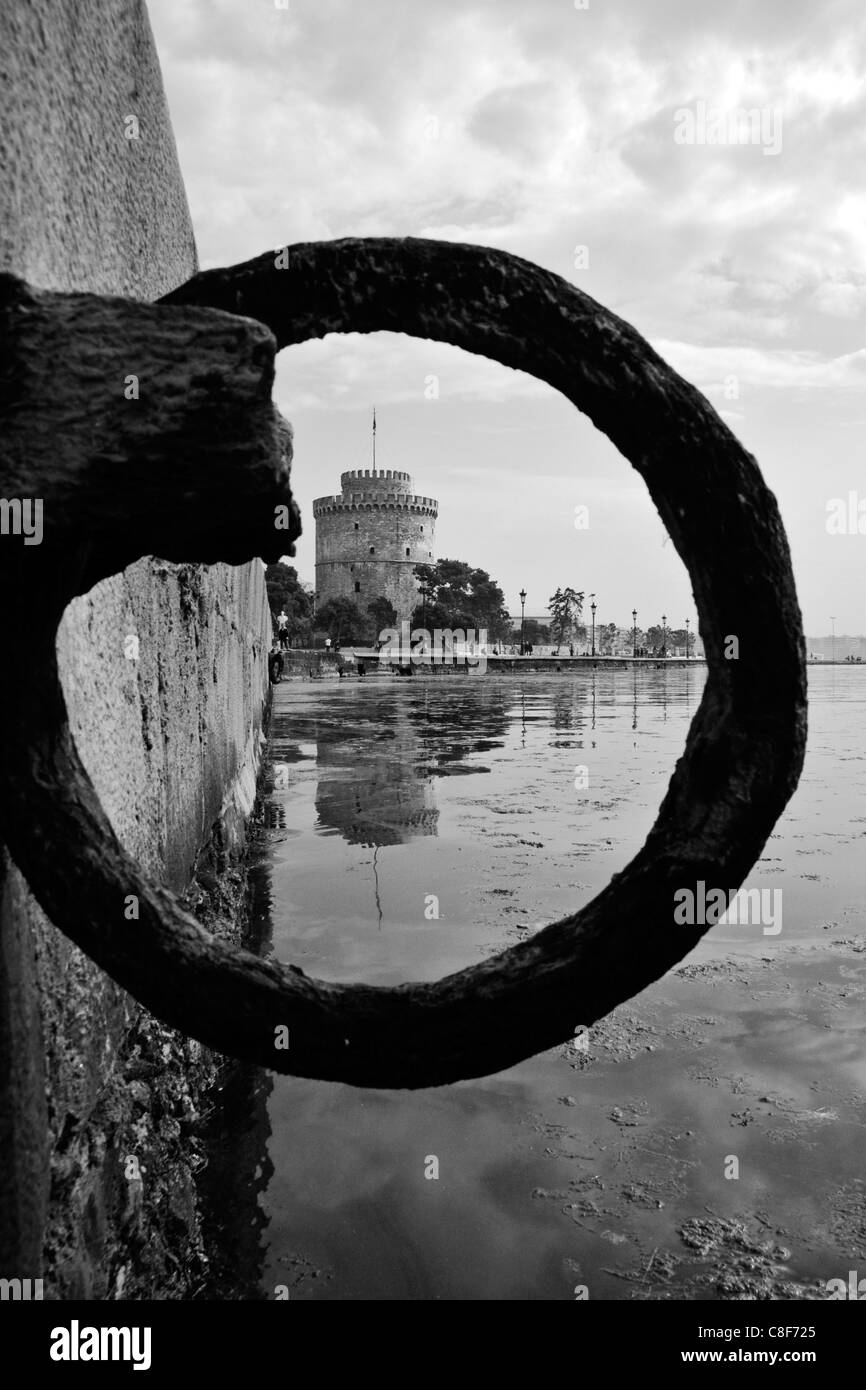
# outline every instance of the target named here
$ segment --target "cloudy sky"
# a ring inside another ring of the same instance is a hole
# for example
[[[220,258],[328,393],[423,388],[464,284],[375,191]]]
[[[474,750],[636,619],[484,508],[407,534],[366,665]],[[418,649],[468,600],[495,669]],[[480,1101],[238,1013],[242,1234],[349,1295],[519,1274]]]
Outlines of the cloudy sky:
[[[152,0],[149,5],[203,267],[231,264],[294,241],[358,235],[414,235],[484,244],[510,250],[562,275],[634,324],[665,358],[706,393],[759,463],[782,508],[808,633],[866,632],[866,535],[827,533],[828,504],[855,491],[866,512],[864,309],[866,305],[866,7],[850,0],[602,0],[419,0],[188,0]],[[480,564],[502,584],[512,613],[525,585],[528,613],[540,613],[559,584],[597,593],[598,621],[648,625],[665,613],[676,626],[695,613],[688,578],[636,473],[570,403],[531,378],[443,345],[383,334],[333,337],[281,353],[276,397],[295,429],[294,485],[306,522],[296,561],[302,578],[314,579],[313,497],[338,490],[341,470],[370,465],[370,404],[378,406],[378,465],[411,471],[418,491],[439,498],[438,553]],[[713,135],[712,117],[740,109],[762,113],[752,135],[731,116]],[[578,504],[589,508],[589,530],[573,526]]]

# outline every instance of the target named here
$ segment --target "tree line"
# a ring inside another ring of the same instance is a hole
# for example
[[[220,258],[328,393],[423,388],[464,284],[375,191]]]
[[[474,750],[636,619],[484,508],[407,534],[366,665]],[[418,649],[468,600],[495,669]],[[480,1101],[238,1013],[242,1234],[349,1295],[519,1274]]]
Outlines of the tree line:
[[[511,622],[502,591],[486,571],[457,560],[443,559],[434,564],[416,566],[414,572],[419,582],[418,601],[409,618],[412,628],[453,630],[486,629],[490,642],[504,641],[511,636]],[[295,568],[282,562],[267,566],[266,579],[270,607],[275,621],[280,611],[285,611],[289,620],[290,641],[295,647],[311,643],[315,632],[323,632],[336,644],[374,645],[384,631],[399,626],[399,614],[387,598],[379,597],[363,607],[349,597],[332,598],[315,609],[314,594],[300,583]]]
[[[447,557],[433,564],[415,566],[414,572],[419,584],[418,601],[409,618],[412,628],[486,631],[489,644],[514,644],[520,639],[506,605],[502,589],[485,570]],[[267,566],[266,581],[269,602],[275,622],[280,611],[287,613],[290,644],[301,647],[312,645],[315,632],[324,633],[335,644],[374,645],[384,631],[399,626],[399,614],[387,598],[379,597],[363,607],[349,597],[334,598],[316,608],[312,588],[301,583],[294,567],[281,562]],[[559,586],[548,602],[549,624],[532,617],[524,621],[523,638],[525,645],[573,646],[589,650],[593,632],[584,615],[586,592]],[[695,637],[684,628],[653,626],[633,632],[631,626],[620,627],[614,623],[595,624],[595,651],[601,655],[612,653],[617,645],[653,654],[672,649],[693,649]]]
[[[627,655],[635,648],[639,654],[657,654],[675,649],[694,650],[695,634],[685,627],[679,628],[657,624],[645,629],[628,625],[620,626],[615,623],[596,623],[594,629],[596,655],[613,654],[616,647],[624,648]],[[592,649],[592,625],[584,618],[585,592],[570,587],[564,588],[558,587],[548,602],[548,610],[551,616],[549,631],[551,641],[557,646],[570,645]],[[526,623],[526,641],[531,640]]]

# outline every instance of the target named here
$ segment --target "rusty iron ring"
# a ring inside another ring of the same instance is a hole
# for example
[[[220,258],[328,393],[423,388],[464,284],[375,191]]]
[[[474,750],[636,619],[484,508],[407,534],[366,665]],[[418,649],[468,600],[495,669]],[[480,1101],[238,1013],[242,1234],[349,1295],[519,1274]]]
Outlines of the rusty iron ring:
[[[674,925],[674,892],[699,881],[731,891],[742,885],[799,779],[806,739],[805,651],[789,551],[777,507],[756,465],[700,392],[681,379],[631,327],[561,278],[514,256],[488,248],[412,239],[349,239],[286,247],[238,267],[200,274],[152,309],[166,315],[200,305],[267,324],[280,347],[332,332],[394,331],[444,341],[528,372],[562,392],[604,432],[641,474],[692,580],[708,665],[707,685],[655,823],[640,852],[589,905],[503,953],[434,983],[408,983],[392,988],[323,982],[215,939],[167,891],[144,876],[117,841],[75,751],[55,667],[54,632],[68,597],[123,558],[111,544],[78,564],[73,576],[56,564],[36,599],[24,601],[14,637],[27,659],[27,697],[7,700],[5,794],[20,797],[24,807],[4,813],[2,829],[15,859],[50,918],[133,996],[168,1023],[222,1052],[290,1074],[375,1087],[423,1087],[499,1071],[567,1039],[658,978],[687,954],[707,928]],[[165,535],[147,514],[126,560],[152,552],[190,561],[267,555],[263,524],[229,529],[223,509],[205,510],[186,535],[178,522]],[[130,893],[140,898],[140,920],[126,922],[122,905]],[[275,1029],[290,1028],[289,1050],[275,1050]]]

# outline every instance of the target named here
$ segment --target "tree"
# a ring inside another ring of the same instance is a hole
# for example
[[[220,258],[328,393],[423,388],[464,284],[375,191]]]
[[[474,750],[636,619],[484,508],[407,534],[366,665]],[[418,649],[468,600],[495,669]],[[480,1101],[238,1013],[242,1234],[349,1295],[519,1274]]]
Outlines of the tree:
[[[266,588],[271,609],[274,614],[285,608],[288,613],[289,607],[294,601],[297,594],[303,594],[296,569],[281,561],[266,566]]]
[[[448,630],[486,629],[488,641],[504,641],[511,637],[511,625],[502,590],[486,571],[456,560],[444,559],[433,565],[416,565],[415,575],[428,592],[428,598],[417,605],[412,614],[412,627],[425,627],[429,632],[437,628]]]
[[[310,641],[312,633],[313,595],[300,581],[295,568],[282,562],[267,565],[265,578],[269,604],[276,625],[277,614],[283,609],[289,617],[290,641]]]
[[[384,595],[375,599],[367,605],[367,614],[370,615],[371,622],[368,627],[372,626],[373,631],[369,635],[371,641],[376,642],[380,637],[382,632],[387,629],[395,629],[398,622],[398,614],[396,609],[393,605]]]
[[[551,615],[550,631],[555,644],[560,645],[574,638],[582,612],[585,595],[583,591],[577,592],[571,587],[563,588],[559,587],[548,603],[548,610]]]
[[[356,603],[349,598],[340,596],[326,601],[317,611],[315,619],[316,627],[325,631],[336,644],[354,640],[361,641],[364,637],[364,629],[370,625]]]
[[[564,640],[569,618],[562,588],[559,586],[550,599],[547,606],[551,617],[550,629],[552,638],[557,645],[561,645]]]
[[[528,644],[539,645],[549,643],[551,638],[550,627],[533,618],[525,619],[524,628],[524,641]]]
[[[619,629],[615,623],[601,624],[597,629],[597,643],[598,649],[601,653],[612,655],[614,652],[616,642],[618,637]]]

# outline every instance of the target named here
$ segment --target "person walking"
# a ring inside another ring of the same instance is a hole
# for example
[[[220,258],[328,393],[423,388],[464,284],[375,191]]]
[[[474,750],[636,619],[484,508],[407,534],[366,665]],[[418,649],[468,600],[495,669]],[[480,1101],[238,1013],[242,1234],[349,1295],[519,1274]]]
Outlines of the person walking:
[[[289,619],[284,609],[278,614],[277,621],[279,646],[285,650],[288,646],[289,632],[288,627]]]
[[[268,657],[268,663],[269,677],[272,684],[279,683],[282,677],[284,668],[284,659],[281,649],[275,644]]]

